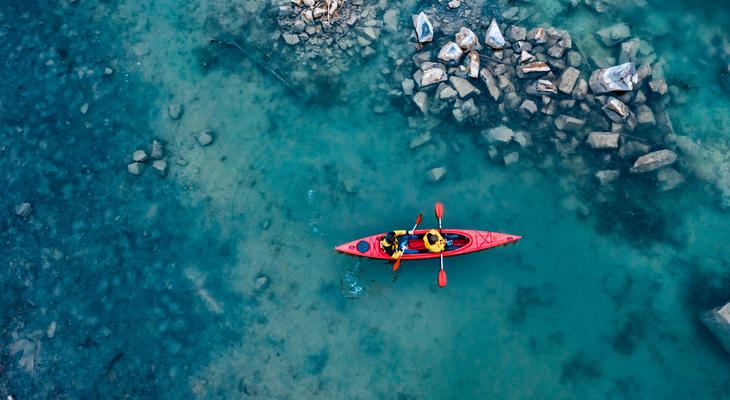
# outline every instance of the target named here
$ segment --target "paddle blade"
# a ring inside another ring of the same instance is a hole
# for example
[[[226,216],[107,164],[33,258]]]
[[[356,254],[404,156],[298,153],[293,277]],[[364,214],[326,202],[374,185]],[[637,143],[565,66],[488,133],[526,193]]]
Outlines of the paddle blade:
[[[435,208],[435,212],[438,219],[441,219],[443,215],[443,205],[440,203],[436,203]]]
[[[439,287],[443,287],[446,286],[447,282],[447,280],[445,270],[441,269],[439,274],[438,281],[438,283]]]
[[[396,271],[399,267],[401,261],[400,257],[395,263],[393,266],[393,271]]]
[[[420,224],[422,218],[422,214],[420,212],[417,218],[416,225]]]

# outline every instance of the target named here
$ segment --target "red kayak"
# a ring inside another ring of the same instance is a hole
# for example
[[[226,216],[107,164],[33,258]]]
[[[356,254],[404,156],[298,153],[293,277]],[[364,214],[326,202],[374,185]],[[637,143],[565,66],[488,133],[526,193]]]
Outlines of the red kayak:
[[[452,242],[443,253],[431,253],[424,246],[423,237],[429,230],[423,229],[414,231],[417,238],[408,239],[408,248],[419,252],[414,254],[402,254],[401,259],[408,260],[438,258],[443,254],[443,256],[452,256],[485,250],[519,240],[521,236],[486,231],[451,229],[442,229],[442,235]],[[380,242],[386,234],[382,233],[357,240],[335,247],[335,250],[349,254],[379,259],[393,259],[381,249]]]

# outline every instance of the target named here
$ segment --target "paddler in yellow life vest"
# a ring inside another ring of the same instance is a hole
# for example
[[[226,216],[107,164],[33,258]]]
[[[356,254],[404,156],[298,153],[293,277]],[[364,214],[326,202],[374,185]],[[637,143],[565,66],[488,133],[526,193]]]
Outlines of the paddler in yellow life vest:
[[[443,252],[446,246],[446,241],[437,230],[432,229],[425,234],[423,238],[425,247],[431,252],[435,253],[439,253]]]
[[[403,241],[403,245],[401,247],[399,238],[410,233],[405,230],[395,230],[386,234],[381,241],[381,248],[394,259],[400,258],[403,253],[407,251],[407,241]]]

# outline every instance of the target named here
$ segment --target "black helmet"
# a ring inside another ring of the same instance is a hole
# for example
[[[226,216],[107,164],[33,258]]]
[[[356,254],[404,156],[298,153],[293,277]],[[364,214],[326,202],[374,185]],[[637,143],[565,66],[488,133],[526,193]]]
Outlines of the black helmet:
[[[391,244],[394,242],[395,236],[393,233],[394,232],[391,232],[387,234],[386,235],[384,238],[385,242],[389,244]]]

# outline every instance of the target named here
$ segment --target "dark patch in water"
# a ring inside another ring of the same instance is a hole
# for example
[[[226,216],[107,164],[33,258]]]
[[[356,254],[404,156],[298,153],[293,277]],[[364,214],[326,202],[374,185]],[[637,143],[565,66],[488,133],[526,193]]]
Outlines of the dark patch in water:
[[[326,366],[327,362],[329,358],[329,353],[327,349],[323,349],[320,353],[308,356],[308,360],[311,365],[310,370],[311,375],[319,375],[323,371]]]
[[[582,381],[590,379],[597,379],[601,377],[602,373],[598,367],[596,361],[589,359],[581,352],[579,352],[570,359],[563,363],[562,368],[561,376],[559,380],[560,384],[570,384],[574,385]]]
[[[635,349],[638,342],[643,339],[645,331],[645,322],[642,322],[645,317],[635,312],[630,312],[627,317],[627,319],[616,333],[611,342],[612,346],[618,353],[625,354],[631,354]]]
[[[515,296],[515,300],[509,312],[509,320],[515,325],[523,322],[527,315],[528,309],[541,306],[548,306],[552,304],[552,300],[548,299],[545,299],[539,295],[537,289],[532,287],[518,287]]]

